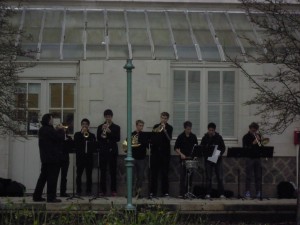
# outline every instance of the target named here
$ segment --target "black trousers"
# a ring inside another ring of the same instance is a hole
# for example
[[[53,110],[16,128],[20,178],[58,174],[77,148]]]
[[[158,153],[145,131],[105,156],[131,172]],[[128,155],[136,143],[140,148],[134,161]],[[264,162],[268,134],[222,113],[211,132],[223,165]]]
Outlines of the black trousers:
[[[41,172],[38,179],[33,196],[33,198],[37,198],[35,199],[41,198],[45,184],[47,183],[47,200],[50,201],[56,198],[56,190],[58,178],[59,173],[60,165],[59,163],[42,163],[41,168]]]
[[[99,155],[100,170],[101,174],[100,181],[100,191],[104,194],[106,194],[107,190],[107,183],[106,185],[107,178],[106,173],[107,175],[107,169],[109,166],[110,178],[110,186],[111,192],[117,192],[116,184],[117,166],[117,154],[110,154],[110,153],[106,155]]]
[[[161,175],[161,189],[162,195],[170,193],[169,192],[169,182],[168,175],[169,171],[170,155],[151,155],[150,158],[150,178],[151,184],[150,191],[153,195],[157,195],[158,177],[160,173]]]
[[[93,165],[92,161],[87,160],[87,161],[77,163],[76,178],[76,184],[77,188],[76,189],[77,193],[81,193],[82,191],[82,181],[81,179],[84,169],[86,173],[86,191],[87,193],[91,193],[92,181],[92,175]]]
[[[206,178],[206,192],[207,194],[211,194],[212,190],[212,182],[213,170],[215,170],[218,186],[218,191],[219,195],[224,195],[224,190],[223,177],[223,173],[222,158],[219,158],[216,164],[207,160],[205,160]]]
[[[67,181],[67,177],[69,165],[69,161],[62,161],[60,165],[61,180],[60,181],[60,194],[64,194],[66,193]]]

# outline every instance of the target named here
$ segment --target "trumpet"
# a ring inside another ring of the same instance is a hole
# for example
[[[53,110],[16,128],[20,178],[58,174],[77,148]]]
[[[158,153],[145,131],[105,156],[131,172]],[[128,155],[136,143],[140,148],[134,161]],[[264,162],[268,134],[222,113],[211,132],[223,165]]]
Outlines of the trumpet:
[[[158,133],[163,131],[164,129],[165,131],[165,125],[164,124],[160,124],[159,126],[153,129],[153,132],[158,132]]]
[[[102,132],[101,137],[105,139],[107,138],[107,128],[109,127],[109,123],[108,122],[104,123],[107,125],[106,128],[104,128]]]
[[[84,128],[83,130],[83,134],[84,138],[88,138],[89,137],[89,133],[87,129],[88,128]]]
[[[131,145],[133,148],[139,147],[141,145],[138,141],[138,132],[136,135],[132,136]],[[122,144],[122,148],[125,153],[127,153],[128,145],[127,140],[124,140]]]
[[[260,136],[261,136],[260,140],[258,140],[257,135],[255,132],[254,134],[253,134],[258,145],[260,147],[268,144],[270,140],[269,138],[263,138],[261,134]]]

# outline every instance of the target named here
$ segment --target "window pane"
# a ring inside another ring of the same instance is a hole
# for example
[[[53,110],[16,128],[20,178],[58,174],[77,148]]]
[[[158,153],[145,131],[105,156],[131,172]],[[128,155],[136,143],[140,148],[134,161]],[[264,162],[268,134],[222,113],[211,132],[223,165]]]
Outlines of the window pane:
[[[63,119],[62,121],[64,125],[68,126],[68,130],[67,130],[69,134],[73,134],[74,130],[74,111],[72,110],[64,110],[63,113]]]
[[[62,107],[67,108],[74,108],[74,88],[75,84],[64,84],[64,89],[63,93],[64,91],[63,98],[64,106]]]
[[[60,84],[50,84],[50,108],[60,108],[62,105],[61,99],[62,93],[62,85]]]
[[[49,113],[51,113],[53,118],[53,125],[55,126],[63,122],[61,118],[62,118],[61,111],[59,110],[49,110]]]
[[[192,122],[192,126],[193,132],[196,136],[199,136],[200,132],[200,104],[189,104],[188,109],[188,120]]]
[[[28,118],[27,133],[30,135],[36,135],[38,132],[39,126],[40,128],[39,121],[39,111],[29,111],[28,114]]]
[[[232,105],[224,105],[223,108],[222,112],[223,116],[222,121],[222,132],[223,136],[227,136],[233,137],[234,135],[234,106]]]
[[[234,102],[235,86],[235,80],[234,71],[224,71],[223,74],[223,101],[226,102]]]
[[[41,87],[40,84],[29,84],[28,87],[28,108],[39,108],[40,98],[40,91]]]
[[[184,101],[185,99],[185,71],[177,70],[175,71],[174,72],[174,86],[173,90],[174,94],[174,101]]]
[[[26,99],[27,85],[25,84],[18,84],[17,91],[16,96],[15,94],[16,102],[16,107],[18,108],[22,108],[26,107]]]
[[[220,102],[220,72],[218,71],[209,71],[208,74],[208,102]]]
[[[183,104],[174,104],[173,113],[173,124],[174,128],[173,132],[173,136],[177,136],[176,137],[183,131],[183,123],[185,119],[185,105]]]
[[[216,124],[217,128],[217,130],[220,130],[220,106],[218,105],[209,105],[208,108],[208,123],[212,122]]]
[[[189,101],[200,102],[200,71],[189,71],[188,74],[188,99]]]

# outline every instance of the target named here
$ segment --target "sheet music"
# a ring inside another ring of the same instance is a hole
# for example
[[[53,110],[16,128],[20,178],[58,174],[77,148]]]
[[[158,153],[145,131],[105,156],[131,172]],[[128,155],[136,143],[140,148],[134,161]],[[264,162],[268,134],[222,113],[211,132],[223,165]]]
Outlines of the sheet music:
[[[218,150],[218,145],[215,145],[214,151],[211,157],[208,157],[207,160],[212,162],[215,163],[217,162],[221,152],[222,151]]]

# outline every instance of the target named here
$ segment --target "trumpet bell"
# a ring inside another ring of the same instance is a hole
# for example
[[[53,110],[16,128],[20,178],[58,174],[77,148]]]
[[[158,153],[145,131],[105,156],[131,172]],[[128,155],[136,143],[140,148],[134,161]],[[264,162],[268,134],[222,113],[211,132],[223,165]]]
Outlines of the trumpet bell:
[[[268,138],[263,138],[261,141],[262,145],[267,145],[270,141],[270,139]]]
[[[84,132],[83,134],[84,138],[88,138],[89,137],[89,133],[88,132]]]

